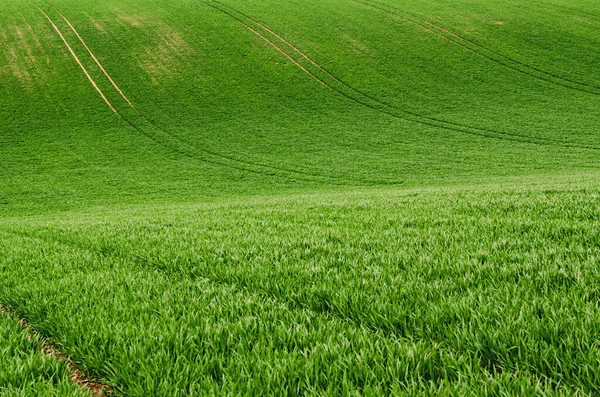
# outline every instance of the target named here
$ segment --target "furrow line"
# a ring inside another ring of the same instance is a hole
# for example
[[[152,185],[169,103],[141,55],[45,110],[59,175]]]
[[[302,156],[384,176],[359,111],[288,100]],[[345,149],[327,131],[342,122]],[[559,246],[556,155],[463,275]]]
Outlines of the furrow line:
[[[308,182],[324,182],[335,185],[346,186],[354,186],[357,184],[368,184],[366,185],[380,184],[380,182],[367,180],[357,180],[336,176],[330,176],[321,174],[264,164],[241,160],[234,157],[221,154],[205,148],[200,148],[194,145],[185,143],[174,135],[164,130],[148,119],[137,109],[135,109],[140,117],[153,128],[174,140],[180,145],[188,146],[193,152],[197,151],[232,162],[276,171],[280,171],[291,174],[291,176],[278,175],[274,175],[270,173],[257,171],[239,167],[234,167],[234,169],[243,170],[269,176],[276,176],[290,181],[297,180]],[[180,150],[170,149],[191,158],[197,158],[186,152]],[[217,162],[213,162],[199,157],[200,161],[207,161],[207,162],[224,166],[230,166]],[[132,123],[127,121],[130,125],[144,134],[144,132]],[[298,175],[316,178],[320,178],[322,180],[308,179],[298,176]],[[159,144],[159,141],[152,138],[155,143]],[[339,181],[344,181],[348,183],[339,183]]]
[[[501,66],[509,68],[515,71],[546,82],[566,88],[582,92],[593,95],[600,95],[595,89],[600,89],[600,87],[559,76],[505,55],[499,52],[484,46],[442,26],[412,13],[405,11],[403,15],[395,8],[377,3],[369,3],[359,0],[352,0],[358,3],[380,10],[401,18],[410,23],[425,29],[465,49]],[[454,38],[470,44],[478,48],[482,51],[487,52],[520,66],[520,67],[508,64],[482,52],[478,52],[464,44],[445,36],[432,31],[432,27],[448,34]],[[407,15],[422,21],[421,23],[408,18]],[[426,23],[430,27],[424,26],[422,23]],[[524,70],[521,68],[530,69],[531,71]]]
[[[596,150],[600,149],[592,146],[574,145],[543,139],[537,139],[533,137],[478,127],[475,127],[422,115],[409,110],[397,108],[355,88],[337,78],[280,35],[243,13],[232,9],[236,13],[248,19],[267,32],[271,33],[295,52],[299,54],[341,86],[354,95],[348,93],[327,83],[321,79],[317,79],[323,85],[352,101],[368,108],[405,121],[409,121],[432,127],[483,137],[502,140],[506,140],[537,145],[557,146],[581,149]],[[292,58],[288,53],[244,22],[239,18],[221,7],[232,8],[214,0],[210,3],[203,1],[208,5],[222,12],[248,28],[284,55],[312,77],[317,77]],[[357,95],[364,98],[358,100]],[[220,7],[212,3],[218,3]],[[398,111],[404,115],[398,115]]]
[[[71,54],[85,74],[89,81],[112,111],[116,114],[120,116],[119,112],[113,106],[96,83],[91,76],[85,67],[77,56],[72,48],[62,33],[56,25],[48,15],[40,7],[36,5],[39,11],[45,16],[64,43]]]
[[[16,322],[28,333],[30,339],[37,341],[41,350],[44,355],[51,357],[58,362],[63,362],[68,366],[70,376],[72,383],[79,387],[88,391],[95,397],[102,397],[110,395],[111,391],[109,387],[96,379],[91,378],[85,375],[84,372],[77,368],[74,362],[54,345],[45,338],[41,336],[29,322],[23,318],[17,315],[17,313],[0,304],[0,312],[7,317]]]
[[[136,108],[108,73],[92,51],[69,20],[57,9],[54,6],[53,8],[65,21],[78,38],[79,40],[86,49],[92,58],[103,73],[111,83],[112,85],[126,102],[134,109]]]
[[[189,149],[186,151],[167,144],[156,138],[154,135],[147,132],[120,114],[107,98],[93,79],[73,50],[62,33],[46,13],[41,8],[37,7],[48,19],[67,47],[94,87],[113,111],[128,124],[133,128],[160,146],[189,158],[195,158],[211,164],[268,176],[276,176],[288,180],[301,180],[307,182],[319,182],[318,180],[302,178],[296,175],[292,176],[279,175],[262,171],[250,169],[246,167],[238,166],[204,158],[199,158],[191,154]],[[58,14],[62,17],[76,35],[87,50],[90,55],[114,87],[130,106],[140,117],[159,131],[175,140],[180,147],[187,145],[173,135],[165,131],[158,127],[144,116],[130,101],[104,68],[72,24],[60,11],[54,8]],[[189,144],[192,152],[198,150],[209,155],[245,165],[302,175],[325,179],[326,183],[344,185],[337,182],[345,178],[340,178],[308,173],[300,171],[287,169],[245,161],[226,156],[206,149],[198,148]],[[347,180],[350,184],[365,183],[365,181],[359,181]]]

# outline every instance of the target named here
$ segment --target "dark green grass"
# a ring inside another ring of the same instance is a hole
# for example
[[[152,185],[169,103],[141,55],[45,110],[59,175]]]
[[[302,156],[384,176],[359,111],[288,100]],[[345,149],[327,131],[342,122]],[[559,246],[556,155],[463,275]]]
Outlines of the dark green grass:
[[[142,2],[41,2],[41,7],[53,19],[107,97],[125,118],[118,118],[100,98],[45,17],[31,3],[19,0],[3,4],[1,28],[7,37],[2,60],[0,174],[2,186],[0,211],[5,214],[61,210],[124,203],[189,201],[290,192],[339,190],[340,186],[414,186],[480,182],[492,178],[554,173],[575,173],[597,168],[600,83],[597,68],[598,20],[582,17],[595,9],[587,0],[569,4],[568,9],[550,2],[537,7],[516,2],[412,2],[332,0],[321,2],[216,2],[212,1]],[[65,14],[110,74],[146,120],[128,107],[54,8]],[[234,18],[251,25],[330,86],[325,87]],[[272,34],[256,26],[249,18],[261,23],[314,60],[334,77],[324,74]],[[29,79],[16,79],[14,68],[28,72]]]
[[[92,373],[106,380],[119,393],[128,395],[242,393],[324,394],[455,393],[596,394],[598,382],[598,248],[598,189],[548,187],[532,190],[513,188],[385,193],[272,199],[262,203],[143,209],[27,221],[17,220],[2,223],[1,300],[15,309]]]

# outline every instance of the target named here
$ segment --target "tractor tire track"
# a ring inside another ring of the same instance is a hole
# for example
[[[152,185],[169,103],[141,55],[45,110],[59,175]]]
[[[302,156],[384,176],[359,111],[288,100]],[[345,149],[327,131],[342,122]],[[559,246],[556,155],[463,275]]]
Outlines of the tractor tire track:
[[[263,176],[276,177],[289,181],[300,181],[312,183],[326,183],[331,185],[350,186],[356,186],[357,184],[376,185],[382,183],[375,181],[352,180],[339,177],[329,176],[288,169],[241,160],[189,144],[181,140],[174,135],[167,132],[161,129],[147,119],[146,120],[151,126],[159,132],[158,134],[150,134],[144,129],[124,118],[125,121],[133,128],[151,140],[156,144],[190,159],[196,159],[214,165],[251,173]],[[166,143],[164,139],[157,138],[156,135],[165,135],[173,141],[172,143]],[[218,158],[216,159],[210,159],[205,156],[199,155],[199,152],[211,156]],[[231,164],[225,161],[219,160],[228,160],[242,165]],[[259,168],[255,169],[246,167],[243,165]]]
[[[287,58],[312,78],[321,84],[327,87],[327,84],[305,68],[288,54],[279,47],[248,25],[247,25],[241,21],[237,20],[238,24],[239,23],[255,34],[261,38]]]
[[[198,150],[199,150],[216,157],[220,157],[226,160],[237,162],[247,165],[271,168],[282,171],[295,172],[290,170],[284,170],[273,167],[265,166],[261,164],[241,161],[231,157],[226,156],[204,149],[202,149],[192,145],[186,150],[180,147],[165,145],[163,140],[156,139],[156,134],[150,134],[126,118],[121,114],[118,115],[128,124],[151,140],[156,144],[189,158],[198,158],[189,153]],[[156,129],[176,140],[179,146],[183,146],[186,144],[173,135],[166,132],[158,127],[153,123],[142,113],[135,107],[119,87],[94,54],[76,29],[64,15],[57,9],[53,7],[56,12],[62,17],[81,42],[100,69],[120,95],[135,112],[146,122],[152,125]],[[209,160],[204,157],[199,160],[215,165],[229,167],[238,170],[244,170],[250,172],[261,174],[266,174],[266,173],[246,168]],[[196,150],[189,150],[191,148]]]
[[[600,22],[600,14],[596,14],[592,12],[561,5],[549,3],[550,2],[542,2],[536,1],[531,3],[541,6],[547,6],[552,7],[570,15],[577,14],[580,16],[584,16]]]
[[[137,109],[119,87],[106,70],[69,20],[57,9],[53,7],[58,14],[63,18],[70,28],[75,34],[103,73],[108,79],[116,90],[132,109],[136,111],[141,118],[146,122],[150,124],[155,128],[170,136],[181,144],[184,144],[172,134],[167,133],[166,131],[162,130],[153,123],[148,120],[148,118]],[[226,159],[232,161],[237,161],[247,165],[256,166],[262,166],[259,164],[241,161],[227,156],[222,156],[216,153],[190,145],[192,148],[204,151],[208,154]],[[149,138],[155,143],[161,145],[161,144],[155,137],[148,134],[128,120],[126,120],[128,124]],[[176,152],[189,158],[194,158],[194,156],[190,155],[188,150],[184,150],[179,148],[167,147],[167,148]],[[214,165],[229,166],[219,162],[201,159]],[[240,167],[234,167],[234,169],[241,170],[245,170],[247,169]],[[251,172],[257,172],[254,170],[247,170]]]
[[[58,34],[93,86],[112,111],[130,126],[156,144],[185,157],[196,159],[214,165],[271,177],[275,176],[290,181],[295,180],[314,183],[326,183],[334,185],[353,185],[361,184],[372,185],[381,184],[381,181],[373,181],[355,180],[341,177],[324,175],[279,167],[241,160],[234,157],[226,156],[214,151],[188,144],[157,126],[135,107],[105,69],[73,25],[59,10],[53,7],[56,12],[62,17],[86,49],[91,57],[119,94],[136,113],[155,133],[150,132],[129,119],[116,109],[99,87],[72,48],[60,30],[45,11],[36,6],[44,15]],[[209,160],[206,155],[218,158]],[[164,135],[172,142],[165,142]],[[198,152],[204,153],[206,156],[198,156]],[[239,163],[243,165],[235,165],[227,162]],[[244,166],[254,167],[259,169],[248,168]],[[287,173],[292,175],[283,175]]]
[[[136,109],[132,103],[115,82],[102,65],[86,43],[75,28],[71,23],[59,10],[54,7],[52,7],[63,19],[75,34],[83,46],[85,47],[89,54],[103,73],[107,78],[115,89],[128,104],[131,108]]]
[[[406,11],[402,15],[398,9],[375,2],[369,3],[359,0],[351,0],[357,3],[388,13],[401,18],[407,22],[420,27],[471,52],[499,65],[510,69],[517,72],[561,87],[578,91],[593,95],[600,95],[600,86],[586,83],[563,77],[546,71],[526,63],[510,57],[490,48],[486,47],[451,30],[417,15]],[[435,29],[442,31],[449,36],[433,31]],[[502,58],[504,61],[497,59]]]
[[[110,109],[116,114],[120,116],[119,112],[116,109],[107,98],[91,76],[81,61],[77,56],[72,48],[60,30],[47,13],[43,11],[40,7],[36,5],[39,11],[45,16],[61,39],[86,76],[89,81]]]
[[[273,35],[294,52],[298,53],[301,57],[307,60],[319,70],[323,72],[327,77],[320,78],[303,66],[298,65],[298,61],[292,61],[314,79],[328,88],[356,103],[392,117],[428,126],[491,139],[504,140],[537,145],[556,146],[568,148],[592,150],[600,150],[599,147],[588,145],[579,145],[539,138],[518,134],[471,126],[422,115],[409,110],[397,108],[357,89],[339,79],[282,37],[264,25],[243,13],[223,4],[216,0],[209,1],[202,0],[205,4],[229,16],[265,41],[289,59],[293,58],[289,53],[257,31],[260,28]],[[250,27],[249,23],[254,23],[257,29]],[[333,82],[325,82],[328,76]],[[340,85],[342,89],[336,88],[334,84]],[[247,19],[248,24],[241,19]]]
[[[577,81],[554,74],[513,58],[507,56],[497,51],[481,45],[474,41],[464,37],[459,34],[428,20],[420,18],[424,22],[457,38],[471,44],[476,47],[505,59],[509,61],[549,77],[543,78],[540,76],[534,75],[534,77],[542,79],[564,87],[581,91],[596,95],[600,95],[600,93],[595,91],[590,91],[585,88],[577,87],[578,86],[586,87],[590,89],[600,89],[600,86]],[[567,84],[563,84],[549,79],[554,79],[561,80],[567,83],[573,84],[577,86],[570,86]],[[496,61],[502,65],[515,69],[515,68],[509,65]],[[520,73],[532,74],[519,69]],[[414,17],[419,18],[418,16],[414,15]]]
[[[330,85],[302,66],[281,48],[234,15],[222,9],[211,4],[207,4],[223,12],[233,18],[239,23],[258,36],[281,53],[313,78],[323,85],[352,101],[376,111],[384,113],[396,118],[407,119],[399,116],[389,110],[384,110],[379,107],[369,103],[363,99],[359,99]],[[295,46],[288,45],[297,52],[304,58],[308,59],[311,63],[331,77],[336,81],[352,92],[355,92],[379,105],[386,107],[391,107],[391,106],[359,90],[352,87],[335,77],[303,53],[299,51]],[[447,122],[433,118],[429,118],[406,110],[399,110],[409,115],[421,118],[426,118],[433,122],[447,123],[452,125],[453,123]],[[436,124],[426,123],[422,123],[427,125],[444,128]],[[472,127],[456,124],[456,126],[470,128]],[[482,130],[488,132],[497,133],[496,131],[490,130]],[[246,16],[238,11],[234,11],[242,15]],[[280,39],[285,43],[288,41]],[[272,32],[272,31],[265,28],[265,30]],[[274,34],[280,38],[281,36]],[[221,3],[214,1],[216,3]]]

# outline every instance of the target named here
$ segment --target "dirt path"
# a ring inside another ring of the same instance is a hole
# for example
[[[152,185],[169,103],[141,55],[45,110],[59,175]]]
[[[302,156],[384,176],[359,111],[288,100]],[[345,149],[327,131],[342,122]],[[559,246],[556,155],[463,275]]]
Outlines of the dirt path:
[[[0,313],[14,321],[18,322],[25,331],[29,334],[29,338],[38,342],[41,350],[44,355],[52,357],[57,361],[66,363],[69,369],[70,377],[73,383],[78,386],[91,392],[94,397],[102,397],[110,395],[110,390],[108,386],[101,383],[86,376],[83,372],[79,370],[73,362],[65,355],[53,345],[44,340],[27,321],[19,318],[13,313],[8,310],[4,306],[0,305]]]

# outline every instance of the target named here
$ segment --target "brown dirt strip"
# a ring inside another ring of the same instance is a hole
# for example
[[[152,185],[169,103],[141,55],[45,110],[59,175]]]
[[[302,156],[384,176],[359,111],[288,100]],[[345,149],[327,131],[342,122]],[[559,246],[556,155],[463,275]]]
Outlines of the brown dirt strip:
[[[66,363],[69,369],[70,377],[73,383],[78,386],[91,392],[94,397],[101,397],[108,396],[111,392],[108,386],[94,379],[89,378],[80,370],[76,366],[69,358],[52,344],[48,342],[36,332],[34,328],[26,320],[17,317],[15,314],[0,304],[0,313],[20,324],[24,331],[28,332],[29,338],[38,342],[41,349],[44,355],[52,357],[57,361]]]
[[[57,9],[53,7],[56,12],[62,17],[81,42],[95,62],[100,69],[108,79],[116,90],[118,91],[121,96],[129,105],[131,107],[135,109],[134,105],[131,102],[115,82],[105,69],[91,50],[75,28],[67,18]]]
[[[93,79],[85,67],[75,53],[62,33],[56,25],[52,20],[40,7],[36,6],[41,13],[46,17],[51,24],[54,29],[62,40],[71,54],[85,74],[89,81],[112,111],[116,114],[120,116],[119,112],[116,110]]]

